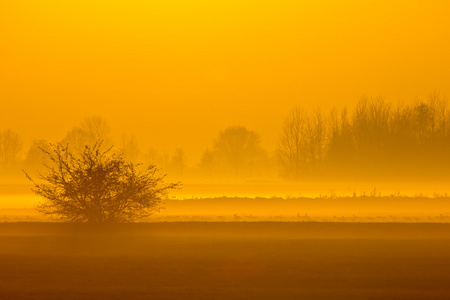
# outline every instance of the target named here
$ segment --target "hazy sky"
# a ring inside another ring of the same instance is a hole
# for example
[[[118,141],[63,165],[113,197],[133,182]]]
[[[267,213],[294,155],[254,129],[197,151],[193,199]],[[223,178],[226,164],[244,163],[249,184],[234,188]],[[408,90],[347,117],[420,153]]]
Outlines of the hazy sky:
[[[144,148],[150,145],[171,150],[180,145],[194,161],[221,131],[229,125],[243,125],[260,133],[265,147],[274,146],[284,117],[293,106],[320,107],[351,105],[362,96],[384,96],[390,101],[422,99],[434,91],[450,97],[450,1],[378,1],[226,0],[63,0],[20,1],[0,1],[0,129],[13,128],[27,141],[35,138],[60,139],[86,116],[98,115],[104,117],[116,133],[134,133]]]

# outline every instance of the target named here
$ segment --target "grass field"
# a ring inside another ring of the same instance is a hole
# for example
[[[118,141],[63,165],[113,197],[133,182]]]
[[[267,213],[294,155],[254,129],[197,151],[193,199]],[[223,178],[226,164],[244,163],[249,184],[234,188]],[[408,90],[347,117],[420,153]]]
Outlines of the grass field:
[[[387,196],[326,197],[306,198],[253,198],[231,197],[209,198],[194,198],[181,200],[165,199],[162,204],[163,209],[148,218],[144,222],[180,222],[193,221],[232,222],[236,221],[255,222],[273,221],[280,222],[366,222],[370,223],[379,222],[393,222],[406,223],[417,222],[450,223],[450,197],[446,196],[432,197],[419,196],[413,197],[391,195]],[[49,222],[55,220],[48,216],[41,214],[34,208],[41,200],[36,196],[23,194],[11,195],[0,195],[0,222]]]
[[[450,224],[354,223],[199,223],[187,223],[158,223],[121,225],[107,228],[58,223],[0,223],[0,299],[450,299]]]

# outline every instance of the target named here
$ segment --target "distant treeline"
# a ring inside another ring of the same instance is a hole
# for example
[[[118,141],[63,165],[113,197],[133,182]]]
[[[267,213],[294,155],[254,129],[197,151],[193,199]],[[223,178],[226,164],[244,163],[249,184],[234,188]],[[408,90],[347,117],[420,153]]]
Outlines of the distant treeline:
[[[113,139],[110,128],[104,119],[97,117],[86,118],[80,125],[73,128],[59,142],[66,144],[76,152],[101,140],[105,148],[112,146],[115,152],[123,153],[127,160],[157,165],[170,175],[182,180],[189,177],[217,179],[226,178],[252,179],[281,177],[290,180],[346,180],[351,179],[372,180],[394,179],[401,180],[450,179],[450,112],[445,99],[433,94],[427,101],[413,104],[396,104],[387,102],[382,99],[361,99],[353,108],[334,109],[328,112],[319,110],[306,111],[299,107],[292,110],[282,124],[273,124],[280,127],[279,143],[273,147],[276,151],[268,151],[261,146],[261,139],[259,134],[242,126],[231,126],[220,132],[210,147],[206,149],[198,163],[190,161],[189,166],[183,148],[177,148],[172,153],[159,151],[151,147],[143,151],[139,147],[137,140],[132,136],[122,136],[119,141]],[[42,164],[43,153],[40,149],[49,149],[49,142],[45,140],[35,140],[27,151],[23,152],[22,142],[18,134],[10,129],[0,131],[0,175],[10,176],[19,173],[22,168],[38,170]]]
[[[334,110],[327,114],[320,111],[306,113],[299,108],[293,110],[285,121],[278,149],[282,176],[286,178],[315,178],[346,179],[350,178],[361,179],[403,179],[450,178],[450,113],[446,102],[437,96],[431,96],[427,102],[406,105],[389,103],[381,99],[361,99],[351,113],[345,108],[340,111]]]

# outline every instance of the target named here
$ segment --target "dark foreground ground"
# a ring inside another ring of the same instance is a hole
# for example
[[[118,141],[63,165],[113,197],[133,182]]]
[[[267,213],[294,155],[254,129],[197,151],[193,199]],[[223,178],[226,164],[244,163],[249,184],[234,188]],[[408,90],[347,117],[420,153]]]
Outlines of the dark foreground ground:
[[[290,223],[168,223],[134,224],[105,228],[55,223],[0,223],[0,299],[374,299],[450,299],[450,224]]]

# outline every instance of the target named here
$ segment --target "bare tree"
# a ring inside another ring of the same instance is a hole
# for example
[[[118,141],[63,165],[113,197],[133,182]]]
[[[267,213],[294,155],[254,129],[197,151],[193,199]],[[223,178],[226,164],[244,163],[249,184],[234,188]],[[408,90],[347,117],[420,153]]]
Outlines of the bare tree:
[[[307,136],[308,162],[312,171],[316,172],[321,170],[323,166],[326,149],[328,144],[329,134],[327,123],[320,110],[317,110],[309,116],[307,126]]]
[[[283,177],[290,178],[298,178],[305,167],[306,163],[306,141],[307,131],[306,133],[308,119],[306,113],[299,108],[294,108],[285,120],[280,137],[280,139],[277,151],[279,160],[281,165],[281,172]]]
[[[373,162],[375,156],[381,156],[383,151],[385,150],[384,143],[389,134],[389,126],[391,118],[391,105],[387,103],[381,98],[372,99],[362,98],[357,105],[353,117],[353,133],[355,144],[361,163],[366,165],[370,162]]]
[[[186,156],[183,149],[181,148],[177,148],[173,157],[171,163],[172,167],[180,172],[180,178],[184,177],[183,176],[183,171],[186,166]]]
[[[286,118],[283,126],[277,151],[279,161],[281,165],[281,175],[286,178],[294,179],[304,176],[319,176],[324,164],[327,149],[329,141],[329,129],[328,122],[319,109],[309,114],[298,108],[294,108]]]
[[[139,158],[141,153],[136,137],[133,135],[129,136],[125,135],[123,135],[121,141],[121,146],[119,150],[119,152],[124,154],[125,159],[126,159],[133,162],[137,162]]]
[[[110,150],[102,151],[99,142],[92,147],[86,146],[82,154],[76,154],[70,151],[68,147],[60,144],[50,144],[51,150],[49,151],[42,149],[50,161],[46,166],[46,173],[40,175],[39,182],[35,181],[26,173],[27,177],[35,184],[33,191],[45,200],[36,209],[45,214],[58,216],[62,220],[77,222],[100,223],[107,223],[128,222],[140,220],[159,210],[159,206],[163,198],[170,189],[178,188],[178,184],[164,184],[164,175],[160,175],[154,165],[140,170],[138,165],[125,161],[121,155],[110,154]]]
[[[51,148],[49,142],[44,139],[39,139],[41,140],[34,140],[27,153],[24,162],[24,164],[27,168],[40,169],[43,167],[43,163],[46,155],[45,154],[41,149],[43,149],[50,152]]]
[[[88,117],[84,119],[80,126],[75,127],[69,131],[61,142],[63,144],[69,144],[72,151],[79,152],[79,153],[83,152],[86,145],[93,147],[97,141],[101,140],[104,148],[106,149],[112,146],[111,130],[109,126],[105,120],[97,116],[92,117]]]
[[[204,170],[208,173],[208,176],[210,179],[212,175],[212,171],[214,166],[215,160],[214,156],[214,152],[210,150],[208,148],[203,152],[199,165],[199,167]]]
[[[336,175],[336,173],[348,175],[352,171],[354,156],[355,158],[355,149],[352,129],[352,125],[349,119],[347,108],[345,108],[338,114],[337,110],[333,110],[330,115],[330,127],[325,160],[328,174]]]
[[[80,128],[85,132],[88,140],[89,145],[94,145],[97,141],[101,140],[103,145],[107,148],[112,145],[111,132],[110,127],[104,119],[98,116],[86,117],[81,124]]]
[[[145,161],[149,163],[154,165],[158,165],[162,164],[162,161],[163,159],[159,152],[156,148],[151,147],[149,148],[148,148],[144,156]]]
[[[69,145],[73,152],[81,153],[86,145],[91,146],[92,146],[90,141],[89,140],[85,131],[78,127],[74,127],[68,132],[67,133],[63,139],[62,138],[61,144],[64,144]]]
[[[10,129],[0,132],[0,166],[5,170],[9,170],[19,162],[20,153],[22,149],[22,142],[18,134]]]
[[[388,176],[415,178],[419,176],[441,176],[447,173],[450,162],[450,113],[445,99],[436,94],[432,94],[427,101],[406,105],[399,104],[395,105],[384,101],[383,98],[362,98],[350,114],[344,109],[339,113],[335,110],[331,112],[329,121],[319,110],[308,114],[298,108],[294,109],[286,119],[281,134],[277,152],[281,167],[282,175],[287,178],[312,177],[311,175],[323,176],[348,176],[358,178],[384,178]]]
[[[236,176],[244,173],[254,165],[256,159],[264,153],[264,151],[260,145],[260,136],[254,131],[249,130],[242,126],[232,126],[219,133],[218,137],[214,142],[214,148],[213,152],[217,162],[225,173],[229,170]]]

